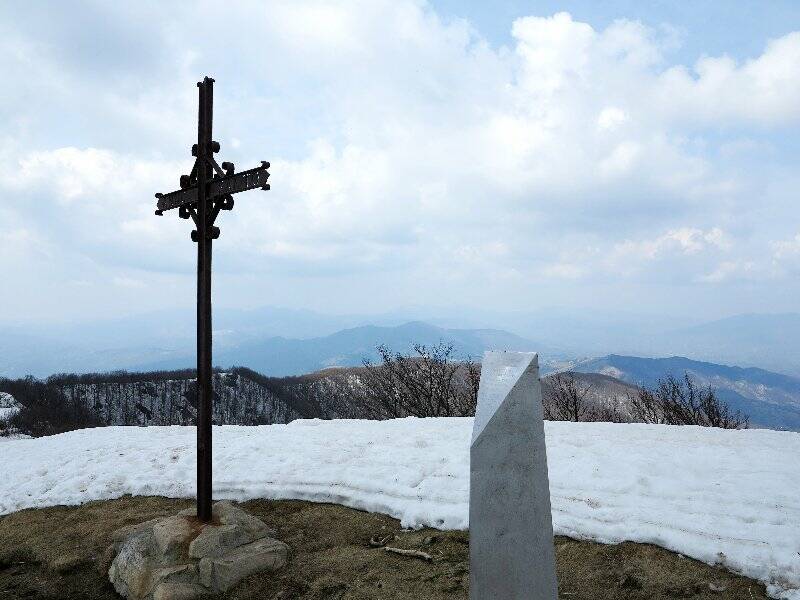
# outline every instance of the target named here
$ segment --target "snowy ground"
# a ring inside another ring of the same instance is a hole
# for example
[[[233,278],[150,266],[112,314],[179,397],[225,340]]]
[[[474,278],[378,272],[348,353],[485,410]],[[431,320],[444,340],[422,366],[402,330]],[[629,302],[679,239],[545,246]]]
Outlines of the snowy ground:
[[[773,595],[800,600],[800,434],[762,430],[739,431],[630,424],[546,422],[546,428],[555,533],[612,543],[625,540],[653,543],[709,563],[723,563],[727,568],[768,583]],[[215,498],[292,498],[331,502],[396,516],[407,526],[468,527],[469,447],[472,418],[383,421],[296,421],[288,425],[252,427],[223,426],[214,428]],[[28,508],[134,495],[193,496],[195,472],[195,429],[190,427],[111,427],[73,432],[47,438],[7,441],[0,446],[0,514]]]

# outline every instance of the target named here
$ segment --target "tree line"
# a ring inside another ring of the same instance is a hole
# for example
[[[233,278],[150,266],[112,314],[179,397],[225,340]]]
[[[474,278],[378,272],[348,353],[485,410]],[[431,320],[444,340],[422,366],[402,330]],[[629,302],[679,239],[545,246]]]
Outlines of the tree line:
[[[701,386],[687,373],[680,377],[669,374],[658,380],[654,386],[638,386],[636,391],[604,398],[597,398],[590,384],[581,382],[575,373],[567,371],[549,376],[542,380],[543,413],[546,420],[585,422],[633,422],[654,424],[689,425],[735,429],[748,428],[749,417],[729,408],[712,386]],[[411,354],[392,353],[387,347],[379,347],[380,363],[365,362],[364,389],[359,401],[367,418],[393,418],[407,416],[427,417],[475,415],[480,377],[480,364],[471,360],[457,361],[453,359],[453,346],[441,343],[431,348],[416,344]]]
[[[214,399],[212,420],[216,424],[256,425],[288,422],[298,418],[350,418],[385,419],[412,416],[421,417],[474,416],[480,378],[480,364],[470,359],[457,359],[452,345],[441,343],[430,347],[417,343],[409,353],[392,352],[386,345],[378,348],[379,361],[365,360],[361,367],[328,369],[312,374],[290,377],[270,377],[243,367],[213,370]],[[0,378],[0,391],[12,395],[22,408],[0,427],[0,432],[13,430],[33,436],[51,435],[75,429],[111,425],[192,425],[196,421],[197,397],[194,369],[172,371],[59,374],[41,380],[31,377],[16,380]],[[681,377],[669,375],[650,387],[640,387],[621,396],[600,398],[592,386],[570,371],[549,376],[542,380],[544,418],[550,420],[632,422],[734,428],[748,427],[748,417],[730,409],[711,386],[699,386],[688,373]]]

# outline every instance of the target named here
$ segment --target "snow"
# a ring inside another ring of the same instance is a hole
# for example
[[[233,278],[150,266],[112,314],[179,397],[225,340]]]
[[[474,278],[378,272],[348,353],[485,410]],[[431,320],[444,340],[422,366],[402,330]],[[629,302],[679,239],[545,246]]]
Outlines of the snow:
[[[9,418],[13,416],[19,412],[19,409],[15,407],[0,407],[0,420],[4,420]]]
[[[0,420],[4,420],[8,419],[20,411],[20,406],[16,401],[13,396],[5,392],[0,392]]]
[[[730,431],[705,428],[631,424],[546,422],[546,433],[555,533],[613,544],[625,540],[655,544],[766,582],[775,597],[800,599],[800,433],[763,430]],[[468,527],[469,452],[472,418],[415,419],[411,418],[380,422],[349,420],[302,420],[283,425],[252,427],[224,426],[214,428],[215,499],[292,498],[334,503],[394,515],[406,526],[462,529]],[[5,441],[0,447],[0,515],[26,508],[145,494],[185,497],[194,495],[195,461],[195,428],[175,427],[113,427],[77,431],[47,438]]]

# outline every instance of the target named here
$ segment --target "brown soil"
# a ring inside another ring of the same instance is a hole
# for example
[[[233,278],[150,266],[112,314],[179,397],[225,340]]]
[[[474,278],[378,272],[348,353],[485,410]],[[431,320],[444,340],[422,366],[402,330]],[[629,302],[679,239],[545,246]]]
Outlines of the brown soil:
[[[404,531],[397,520],[384,515],[361,512],[335,505],[293,501],[254,500],[242,506],[265,521],[292,550],[291,564],[276,574],[252,576],[220,598],[241,600],[336,599],[466,599],[468,595],[468,532],[434,530]],[[191,505],[190,501],[151,497],[127,497],[112,501],[94,502],[80,506],[26,510],[0,518],[0,599],[118,599],[106,576],[109,558],[105,553],[111,532],[120,527],[171,514]],[[767,598],[762,584],[649,545],[626,543],[611,546],[556,537],[559,597],[574,600],[620,599],[731,598],[750,600]],[[422,551],[433,557],[431,561],[395,554],[370,545],[370,540],[389,537],[388,546]]]

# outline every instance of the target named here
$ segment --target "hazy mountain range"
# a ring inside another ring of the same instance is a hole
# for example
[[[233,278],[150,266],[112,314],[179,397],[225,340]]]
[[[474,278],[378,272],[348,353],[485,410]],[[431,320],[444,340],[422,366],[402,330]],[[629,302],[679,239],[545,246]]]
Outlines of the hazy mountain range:
[[[472,314],[431,315],[429,319],[405,322],[402,315],[387,314],[382,316],[328,315],[303,310],[263,308],[252,310],[216,310],[214,322],[214,364],[223,367],[242,365],[273,377],[308,373],[329,367],[360,365],[364,359],[377,359],[376,347],[383,343],[393,350],[407,353],[415,342],[431,346],[441,341],[453,344],[458,358],[480,358],[486,349],[539,351],[543,374],[573,366],[580,371],[608,374],[632,384],[650,384],[667,373],[681,374],[686,370],[702,382],[714,385],[732,406],[750,415],[755,424],[800,429],[800,370],[800,314],[769,315],[743,315],[706,323],[674,323],[672,330],[652,318],[622,315],[538,313],[508,315]],[[37,323],[0,327],[0,375],[17,378],[29,374],[43,377],[60,372],[99,372],[124,369],[143,371],[192,367],[194,363],[194,312],[171,310],[114,320],[67,324]],[[693,358],[638,358],[682,354]],[[486,322],[503,323],[503,329],[481,326]],[[720,363],[741,365],[732,368]]]
[[[456,359],[480,358],[486,349],[515,350],[520,351],[538,349],[553,368],[561,364],[557,350],[502,330],[488,329],[447,329],[420,322],[411,322],[396,326],[382,326],[368,325],[344,329],[328,335],[303,339],[280,336],[265,336],[221,330],[215,331],[214,364],[225,367],[234,365],[245,366],[271,376],[299,375],[334,366],[360,366],[364,359],[378,359],[377,346],[385,345],[394,351],[407,352],[417,343],[432,346],[441,342],[453,345]],[[195,359],[193,339],[181,340],[172,337],[172,343],[158,346],[138,346],[92,349],[91,344],[100,344],[89,335],[74,335],[75,342],[13,332],[8,336],[0,336],[0,374],[11,377],[18,377],[28,374],[43,376],[58,372],[97,372],[121,369],[146,371],[193,367]]]
[[[442,338],[454,342],[460,355],[477,357],[486,349],[534,349],[553,366],[585,358],[613,354],[651,357],[680,355],[711,362],[761,368],[800,376],[800,314],[742,315],[702,324],[693,319],[590,311],[543,310],[526,313],[503,313],[453,309],[449,311],[417,309],[379,315],[329,315],[306,310],[266,307],[250,310],[214,309],[215,364],[242,364],[273,375],[307,372],[333,364],[359,364],[364,356],[369,357],[377,344],[384,343],[399,351],[405,351],[413,341],[431,345]],[[167,367],[190,367],[194,362],[194,310],[168,310],[116,319],[68,323],[24,323],[0,325],[0,375],[17,377],[30,373],[41,377],[58,372],[79,372]]]
[[[480,358],[486,349],[539,351],[543,374],[571,368],[585,373],[601,373],[635,385],[650,385],[665,374],[690,372],[700,383],[713,385],[726,402],[750,416],[754,424],[780,428],[800,429],[800,379],[791,375],[800,373],[798,342],[800,331],[800,315],[745,315],[708,323],[682,326],[662,335],[656,332],[657,323],[609,315],[607,321],[595,315],[577,316],[557,334],[558,316],[539,317],[541,327],[519,327],[514,331],[528,331],[531,336],[496,328],[448,326],[471,322],[465,317],[431,317],[439,326],[423,321],[401,322],[396,314],[374,318],[380,324],[356,325],[367,317],[323,315],[309,311],[264,308],[250,311],[216,310],[214,364],[224,368],[235,365],[248,367],[271,377],[309,373],[334,366],[358,366],[365,359],[377,360],[376,346],[384,344],[395,351],[408,352],[415,342],[431,346],[441,341],[453,344],[457,358]],[[0,375],[17,378],[29,374],[44,377],[57,372],[99,372],[123,369],[145,371],[194,367],[194,313],[190,311],[165,311],[142,316],[67,325],[41,323],[0,329]],[[643,358],[632,354],[658,355],[663,353],[686,354],[693,358]],[[766,368],[784,364],[784,374]],[[587,350],[581,352],[581,339],[586,339]],[[626,346],[638,337],[638,346]],[[601,358],[588,358],[605,350]],[[737,368],[718,363],[739,364]]]

